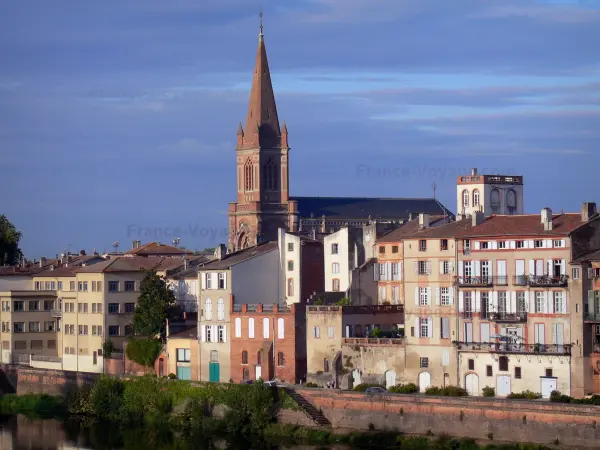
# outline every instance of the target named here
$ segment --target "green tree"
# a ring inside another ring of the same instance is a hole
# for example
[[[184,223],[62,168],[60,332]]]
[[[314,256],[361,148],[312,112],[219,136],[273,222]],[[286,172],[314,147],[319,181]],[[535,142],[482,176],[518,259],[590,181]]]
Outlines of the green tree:
[[[126,350],[126,355],[128,359],[142,365],[147,373],[148,369],[152,369],[156,360],[162,349],[162,341],[152,338],[129,338]]]
[[[145,276],[141,283],[140,290],[140,294],[133,318],[133,330],[136,335],[152,338],[159,334],[164,337],[165,326],[169,311],[175,304],[175,296],[162,277],[158,276],[154,270],[146,271]]]
[[[13,265],[19,263],[19,262],[23,255],[19,247],[19,242],[22,236],[20,232],[16,230],[15,226],[9,221],[5,215],[0,215],[0,265]]]

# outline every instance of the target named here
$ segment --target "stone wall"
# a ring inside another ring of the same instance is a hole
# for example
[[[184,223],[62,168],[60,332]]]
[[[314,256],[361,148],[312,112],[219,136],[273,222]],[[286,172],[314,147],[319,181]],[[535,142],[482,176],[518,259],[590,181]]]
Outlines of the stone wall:
[[[597,447],[597,441],[600,437],[600,406],[555,404],[544,401],[509,400],[478,398],[455,398],[418,395],[398,395],[368,396],[362,393],[315,389],[297,389],[298,393],[322,410],[335,428],[367,430],[371,423],[377,430],[393,430],[416,434],[448,434],[460,437],[470,437],[478,439],[492,439],[496,441],[533,442],[543,444],[553,444],[557,438],[560,443],[573,447]]]
[[[84,384],[93,384],[100,375],[87,373],[68,371],[40,369],[25,367],[5,366],[0,366],[0,372],[4,374],[14,390],[19,395],[31,393],[44,393],[52,395],[65,395],[72,387]]]

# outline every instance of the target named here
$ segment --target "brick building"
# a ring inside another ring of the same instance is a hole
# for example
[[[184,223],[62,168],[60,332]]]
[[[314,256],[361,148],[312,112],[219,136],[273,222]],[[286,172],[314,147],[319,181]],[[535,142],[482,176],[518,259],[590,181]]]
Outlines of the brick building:
[[[230,318],[233,325],[233,333],[230,341],[231,349],[230,373],[233,381],[254,380],[261,378],[266,381],[275,379],[286,382],[297,383],[306,376],[306,331],[304,309],[293,304],[289,307],[283,307],[278,305],[254,304],[234,304],[232,301]]]

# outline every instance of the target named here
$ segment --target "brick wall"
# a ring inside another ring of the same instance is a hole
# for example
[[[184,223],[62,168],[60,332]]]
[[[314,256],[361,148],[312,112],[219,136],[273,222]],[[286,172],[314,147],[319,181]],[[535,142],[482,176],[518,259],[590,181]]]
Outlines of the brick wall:
[[[92,384],[99,378],[99,374],[57,370],[39,369],[19,367],[16,382],[16,393],[19,395],[31,393],[44,393],[52,395],[65,395],[74,386],[85,384]]]
[[[324,390],[320,389],[297,389],[299,393],[321,410],[336,428],[367,430],[372,423],[376,429],[383,429],[420,434],[427,434],[430,430],[434,435],[443,434],[480,439],[489,439],[491,435],[495,441],[532,442],[551,445],[557,438],[562,444],[574,447],[597,447],[597,441],[600,437],[600,406],[555,404],[544,401],[524,401],[478,398],[454,398],[417,395],[400,395],[368,396],[362,393]]]

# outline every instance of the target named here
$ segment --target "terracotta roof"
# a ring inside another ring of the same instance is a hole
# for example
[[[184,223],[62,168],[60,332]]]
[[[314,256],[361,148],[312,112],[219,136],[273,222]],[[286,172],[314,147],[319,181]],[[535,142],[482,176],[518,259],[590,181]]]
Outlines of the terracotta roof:
[[[412,220],[378,239],[378,243],[398,242],[404,239],[409,239],[417,237],[428,238],[435,238],[452,237],[452,233],[455,233],[457,228],[467,226],[466,221],[452,222],[448,222],[447,218],[443,216],[430,216],[429,221],[429,226],[423,229],[419,229],[419,222],[418,218]]]
[[[98,273],[121,272],[131,272],[154,269],[158,271],[166,270],[170,267],[178,260],[180,264],[184,264],[182,260],[176,258],[153,256],[124,256],[122,257],[115,257],[103,262],[79,268],[74,268],[75,273]]]
[[[79,268],[70,266],[65,268],[65,266],[53,269],[47,269],[34,275],[36,277],[75,277],[76,273],[74,272]]]
[[[146,255],[163,256],[184,255],[186,254],[190,255],[194,253],[191,251],[179,248],[158,242],[150,242],[139,247],[128,251],[123,253],[126,255],[137,255],[142,256]]]
[[[595,261],[600,261],[600,249],[593,251],[580,256],[574,260],[573,259],[573,263],[577,263]]]
[[[493,215],[485,219],[483,223],[464,231],[459,237],[516,236],[565,236],[584,224],[580,213],[567,213],[563,214],[552,215],[553,229],[549,231],[545,231],[542,223],[540,214],[522,215]]]
[[[36,272],[37,272],[41,269],[36,270],[30,267],[25,267],[25,268],[18,266],[0,266],[0,276],[30,276]]]
[[[205,270],[227,269],[237,264],[241,263],[258,256],[269,252],[278,250],[278,241],[270,241],[226,255],[223,259],[210,262],[199,269],[200,271]]]

